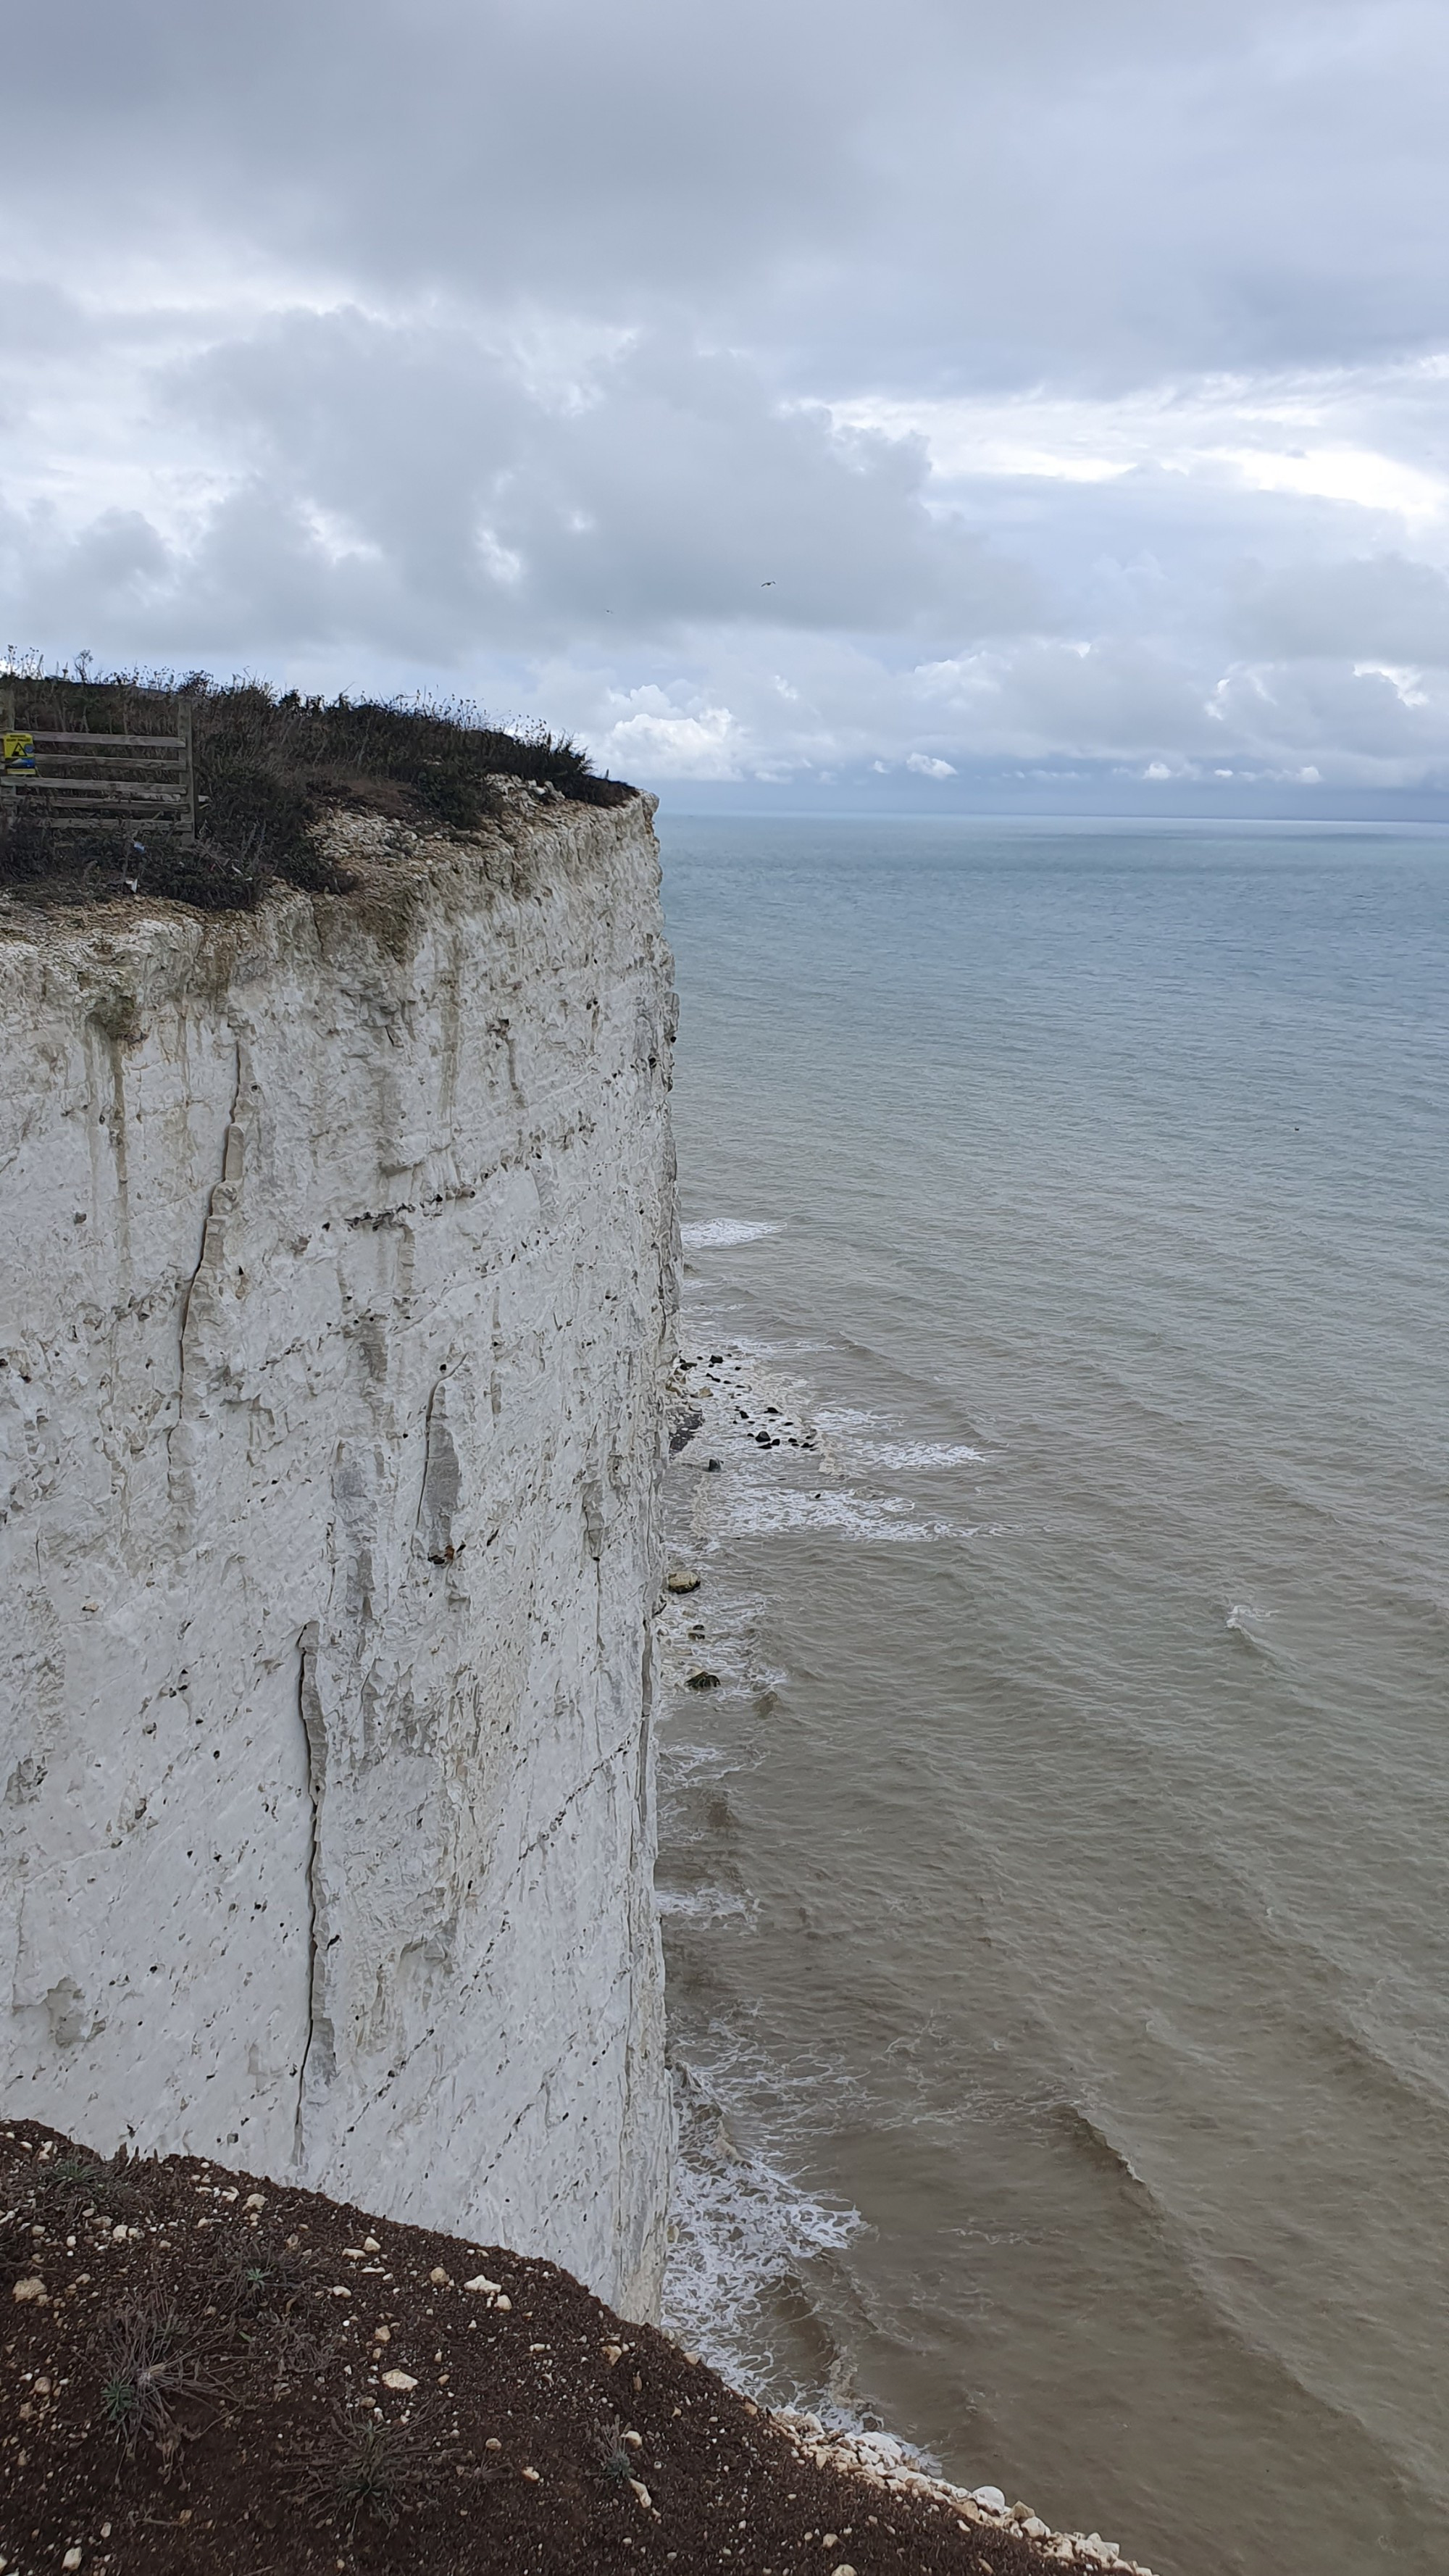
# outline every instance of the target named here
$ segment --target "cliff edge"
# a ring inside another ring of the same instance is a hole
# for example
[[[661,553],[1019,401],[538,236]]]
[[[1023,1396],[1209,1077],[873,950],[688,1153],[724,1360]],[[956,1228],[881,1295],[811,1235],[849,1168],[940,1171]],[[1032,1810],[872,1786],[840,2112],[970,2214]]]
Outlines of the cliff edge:
[[[667,1109],[673,1017],[649,798],[600,809],[499,780],[496,821],[431,838],[373,815],[335,816],[322,836],[351,893],[271,892],[256,911],[207,916],[170,903],[0,912],[0,1579],[4,1588],[0,2066],[10,2114],[53,2123],[94,2148],[207,2154],[416,2223],[552,2259],[629,2317],[654,2313],[662,2263],[670,2136],[656,1921],[649,1616],[658,1593],[661,1401],[672,1341],[678,1239]]]

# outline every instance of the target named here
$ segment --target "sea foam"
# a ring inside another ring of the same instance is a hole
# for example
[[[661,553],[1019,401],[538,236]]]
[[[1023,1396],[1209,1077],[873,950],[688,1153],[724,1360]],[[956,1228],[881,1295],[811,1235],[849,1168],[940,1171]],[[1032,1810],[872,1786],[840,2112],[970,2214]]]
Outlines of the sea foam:
[[[779,1223],[718,1218],[711,1220],[696,1221],[681,1226],[681,1243],[686,1250],[732,1247],[752,1242],[780,1232]]]

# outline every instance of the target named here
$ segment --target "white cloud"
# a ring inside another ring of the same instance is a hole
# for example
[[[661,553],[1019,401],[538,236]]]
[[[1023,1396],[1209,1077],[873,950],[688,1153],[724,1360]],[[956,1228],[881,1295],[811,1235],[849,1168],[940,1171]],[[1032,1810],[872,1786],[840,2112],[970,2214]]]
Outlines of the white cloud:
[[[956,776],[957,770],[953,764],[942,759],[917,752],[911,752],[904,763],[907,770],[923,777],[940,780]]]
[[[1428,692],[1422,686],[1423,674],[1416,670],[1374,662],[1356,662],[1353,666],[1354,678],[1373,677],[1382,678],[1393,688],[1403,706],[1410,709],[1425,707],[1430,703]]]
[[[1065,396],[1040,388],[1008,397],[846,397],[829,406],[840,425],[924,442],[938,486],[1037,479],[1091,485],[1154,472],[1257,491],[1331,500],[1415,522],[1441,518],[1449,501],[1449,480],[1410,455],[1385,452],[1352,436],[1388,412],[1405,443],[1418,452],[1437,435],[1444,398],[1444,360],[1438,356],[1405,364],[1276,377],[1214,377],[1129,388],[1110,396]]]
[[[1256,448],[1205,452],[1203,463],[1222,461],[1237,468],[1250,489],[1342,501],[1360,509],[1397,514],[1409,521],[1442,516],[1449,489],[1443,478],[1398,459],[1361,449],[1322,447],[1287,455]]]
[[[630,711],[620,712],[597,740],[597,748],[614,774],[644,772],[659,779],[734,780],[743,775],[747,748],[735,719],[728,707],[704,705],[695,709],[676,708],[655,687],[636,690],[617,703]]]

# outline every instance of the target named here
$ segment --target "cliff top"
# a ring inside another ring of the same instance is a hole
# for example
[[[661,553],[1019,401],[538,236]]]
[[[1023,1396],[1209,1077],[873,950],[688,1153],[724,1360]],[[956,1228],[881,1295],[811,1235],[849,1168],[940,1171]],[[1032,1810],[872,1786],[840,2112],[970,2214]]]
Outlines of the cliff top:
[[[623,2322],[558,2267],[402,2225],[192,2158],[103,2163],[43,2127],[19,2120],[0,2130],[0,2280],[9,2399],[0,2446],[0,2555],[16,2576],[61,2569],[97,2576],[212,2576],[414,2576],[576,2576],[611,2565],[675,2576],[786,2576],[803,2567],[843,2576],[1041,2576],[1065,2564],[1101,2576],[1126,2566],[1107,2543],[1055,2539],[1024,2508],[977,2500],[916,2473],[898,2445],[872,2436],[831,2441],[813,2419],[765,2414],[655,2328]]]
[[[194,844],[122,820],[58,833],[26,790],[0,816],[0,882],[32,902],[85,900],[137,891],[211,910],[250,909],[277,879],[312,891],[348,892],[349,880],[318,843],[317,826],[339,810],[370,814],[425,831],[472,831],[498,812],[498,779],[532,783],[573,802],[612,807],[633,799],[634,788],[595,773],[585,752],[540,725],[514,729],[492,725],[470,704],[307,698],[249,678],[218,685],[205,672],[187,675],[21,676],[6,680],[17,732],[141,736],[174,734],[181,709],[189,712],[194,748],[197,830]]]

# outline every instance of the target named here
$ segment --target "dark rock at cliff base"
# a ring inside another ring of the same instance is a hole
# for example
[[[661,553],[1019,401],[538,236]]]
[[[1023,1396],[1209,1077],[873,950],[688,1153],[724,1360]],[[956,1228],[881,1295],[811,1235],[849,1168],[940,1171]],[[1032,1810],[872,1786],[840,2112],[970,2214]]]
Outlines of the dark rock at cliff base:
[[[720,1687],[720,1677],[712,1672],[704,1670],[694,1672],[687,1676],[686,1687],[696,1691],[706,1691]]]
[[[489,2576],[594,2576],[605,2566],[695,2576],[727,2566],[742,2576],[848,2563],[861,2576],[1041,2576],[1056,2562],[1009,2524],[994,2529],[963,2499],[884,2485],[815,2444],[808,2421],[791,2433],[652,2328],[624,2322],[554,2265],[379,2219],[319,2196],[191,2159],[105,2163],[33,2123],[0,2130],[0,2270],[10,2395],[0,2447],[0,2551],[19,2576],[74,2567],[149,2576]]]
[[[679,1454],[703,1424],[705,1416],[698,1407],[687,1407],[675,1415],[669,1443],[671,1455]]]

